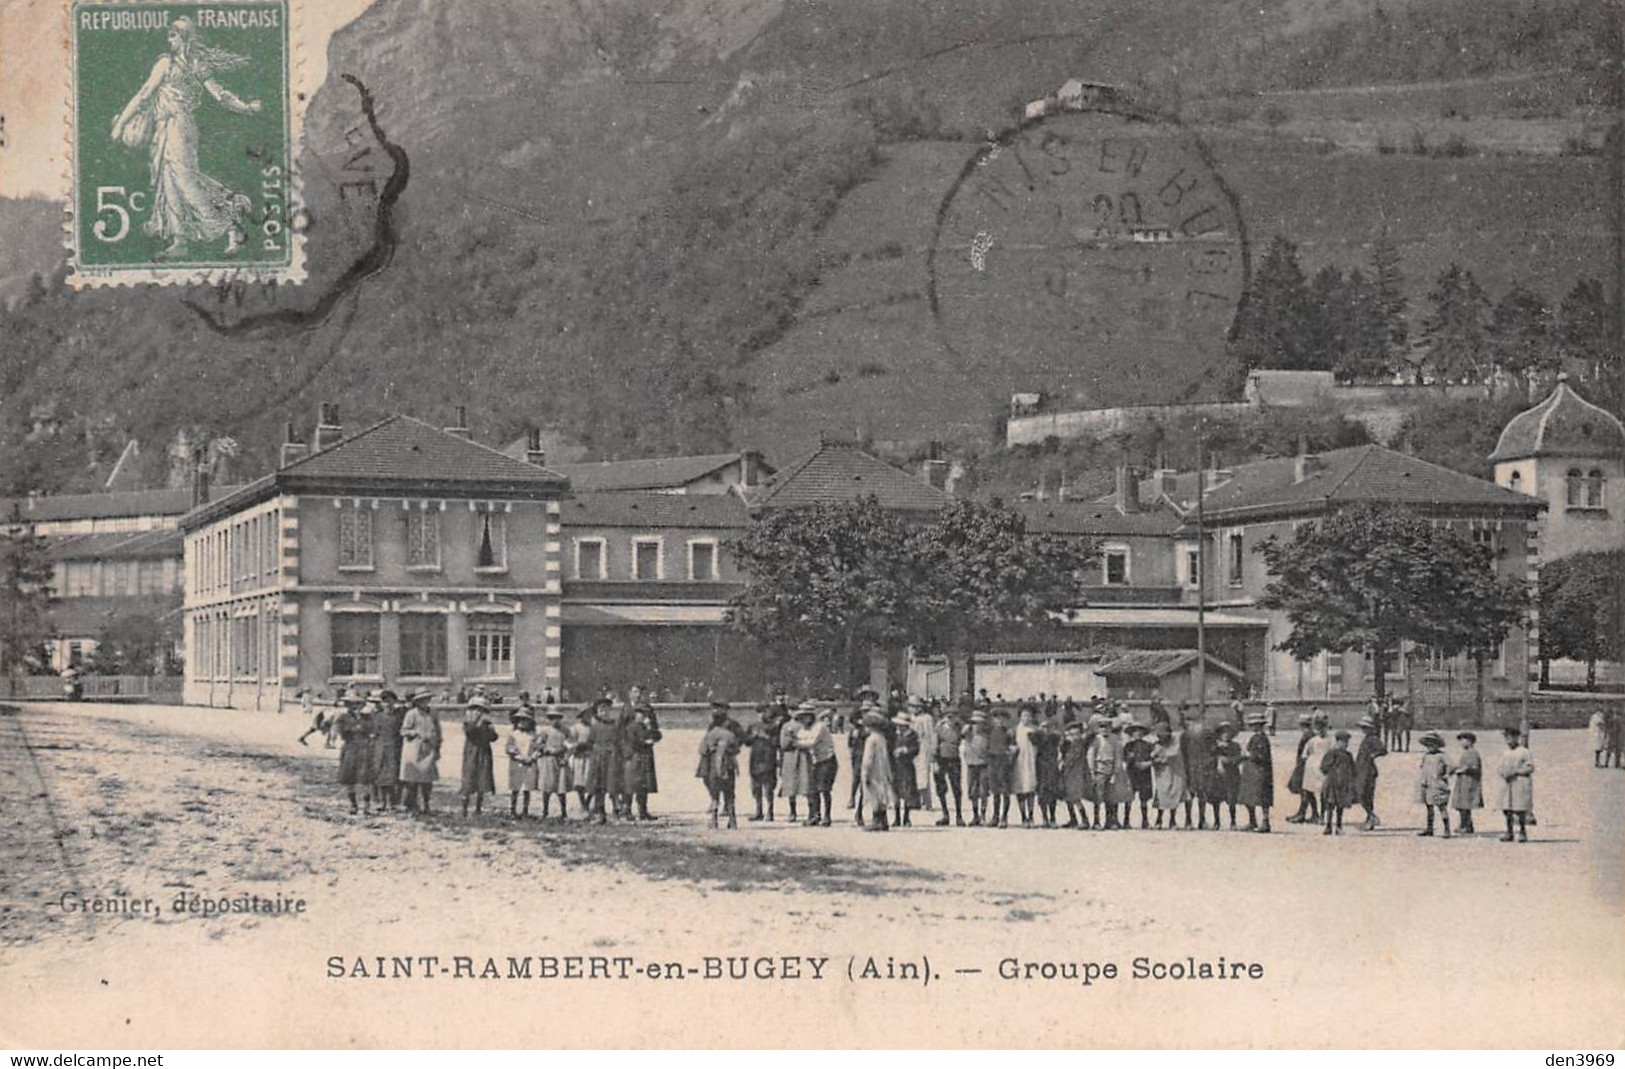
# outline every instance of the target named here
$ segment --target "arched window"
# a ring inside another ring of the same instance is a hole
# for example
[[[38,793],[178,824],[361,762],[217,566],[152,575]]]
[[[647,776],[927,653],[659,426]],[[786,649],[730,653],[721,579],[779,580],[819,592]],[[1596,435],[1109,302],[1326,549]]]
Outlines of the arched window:
[[[1510,476],[1509,483],[1509,488],[1515,492],[1523,492],[1521,484],[1522,483],[1521,472],[1517,471],[1513,471]]]
[[[1569,508],[1584,508],[1584,481],[1581,470],[1577,468],[1569,468],[1566,474],[1566,503]]]
[[[1585,504],[1587,508],[1598,509],[1604,508],[1604,476],[1601,469],[1591,469],[1588,474],[1585,481]]]

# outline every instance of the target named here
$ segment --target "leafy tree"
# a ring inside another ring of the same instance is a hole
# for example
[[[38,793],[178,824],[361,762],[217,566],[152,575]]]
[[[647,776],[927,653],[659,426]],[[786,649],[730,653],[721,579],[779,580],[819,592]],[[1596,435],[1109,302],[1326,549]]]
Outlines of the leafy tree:
[[[1625,658],[1625,549],[1579,554],[1549,562],[1539,569],[1539,651],[1543,680],[1552,660],[1567,659],[1587,664],[1587,689],[1594,689],[1596,662]]]
[[[1520,384],[1526,397],[1534,377],[1557,369],[1559,362],[1559,354],[1555,336],[1555,317],[1547,301],[1521,283],[1515,283],[1495,306],[1492,312],[1489,327],[1490,348],[1496,368]]]
[[[923,584],[916,596],[916,639],[925,650],[946,653],[951,667],[970,663],[968,655],[991,646],[995,640],[1048,623],[1054,614],[1074,609],[1085,602],[1085,571],[1097,558],[1093,542],[1028,535],[1024,516],[1009,510],[960,499],[947,506],[932,523],[913,532],[913,572]],[[954,679],[953,694],[963,693],[972,681]]]
[[[1302,526],[1290,542],[1272,536],[1258,547],[1272,576],[1259,605],[1286,613],[1293,629],[1279,647],[1304,661],[1322,652],[1361,651],[1380,664],[1406,640],[1452,656],[1465,652],[1476,656],[1499,645],[1522,612],[1528,597],[1520,581],[1495,576],[1490,549],[1409,509],[1387,506],[1362,505],[1336,511],[1319,522]],[[1377,698],[1385,697],[1385,672],[1374,674]]]
[[[1439,277],[1427,296],[1429,310],[1421,325],[1422,345],[1426,364],[1436,376],[1448,382],[1483,381],[1488,363],[1488,344],[1486,330],[1488,298],[1471,273],[1453,262]],[[1417,381],[1421,383],[1423,377],[1421,364],[1416,364]]]
[[[859,673],[869,650],[908,641],[913,624],[914,568],[910,529],[896,514],[884,511],[873,497],[858,501],[769,512],[729,547],[737,562],[750,574],[751,582],[729,602],[728,622],[783,658],[808,661],[823,675],[845,681]]]
[[[1308,342],[1312,313],[1310,296],[1295,244],[1277,234],[1271,242],[1254,274],[1246,299],[1236,317],[1230,344],[1232,356],[1243,368],[1300,369],[1313,366],[1314,359]]]
[[[42,670],[49,663],[45,645],[52,633],[48,612],[54,601],[52,589],[53,567],[47,556],[47,542],[24,523],[19,506],[15,504],[0,542],[0,672],[17,673]]]
[[[166,675],[178,674],[179,665],[174,655],[179,638],[174,615],[160,618],[147,613],[135,612],[116,615],[98,635],[96,647],[90,658],[90,671],[95,674]]]

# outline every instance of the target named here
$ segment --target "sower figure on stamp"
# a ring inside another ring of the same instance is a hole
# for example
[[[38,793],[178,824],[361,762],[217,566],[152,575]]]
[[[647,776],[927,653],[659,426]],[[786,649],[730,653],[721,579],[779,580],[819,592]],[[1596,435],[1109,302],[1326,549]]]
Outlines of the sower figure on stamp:
[[[421,688],[410,696],[411,705],[401,725],[400,734],[402,741],[399,779],[406,788],[408,809],[419,809],[426,814],[431,812],[431,790],[438,777],[438,764],[442,743],[441,728],[431,708],[432,694]]]
[[[248,58],[203,44],[191,18],[176,18],[168,33],[169,52],[157,59],[147,79],[117,116],[109,133],[113,140],[133,148],[148,145],[151,183],[151,211],[143,232],[170,242],[158,255],[168,259],[186,255],[188,242],[210,242],[226,236],[225,255],[233,254],[246,239],[245,224],[252,204],[248,196],[231,189],[202,171],[199,161],[199,132],[195,114],[205,93],[233,114],[257,114],[263,106],[259,100],[243,101],[219,84],[216,75],[245,66]]]

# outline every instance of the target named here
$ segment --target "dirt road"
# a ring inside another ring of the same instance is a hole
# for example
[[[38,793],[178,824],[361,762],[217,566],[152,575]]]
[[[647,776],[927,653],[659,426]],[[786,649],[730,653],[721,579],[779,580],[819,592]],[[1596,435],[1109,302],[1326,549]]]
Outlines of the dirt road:
[[[333,782],[337,752],[294,745],[295,717],[194,709],[43,704],[0,716],[0,1039],[12,1046],[361,1045],[970,1044],[1409,1045],[1443,1040],[1540,1047],[1620,1046],[1625,1040],[1625,773],[1591,770],[1581,732],[1536,733],[1538,827],[1529,845],[1500,844],[1495,813],[1482,813],[1476,839],[1421,839],[1411,793],[1418,752],[1385,758],[1379,801],[1385,828],[1331,839],[1278,820],[1276,835],[915,828],[879,836],[854,829],[843,806],[833,829],[747,824],[732,834],[703,827],[704,794],[692,775],[697,732],[671,729],[659,749],[661,822],[631,827],[512,823],[503,814],[467,824],[452,816],[445,784],[437,818],[352,817]],[[1222,956],[1225,980],[1136,977],[1213,967]],[[1012,960],[1057,973],[1058,979],[1004,979]],[[1281,737],[1275,763],[1284,784],[1292,743]],[[459,767],[454,724],[442,768]],[[1491,768],[1500,743],[1485,738]]]

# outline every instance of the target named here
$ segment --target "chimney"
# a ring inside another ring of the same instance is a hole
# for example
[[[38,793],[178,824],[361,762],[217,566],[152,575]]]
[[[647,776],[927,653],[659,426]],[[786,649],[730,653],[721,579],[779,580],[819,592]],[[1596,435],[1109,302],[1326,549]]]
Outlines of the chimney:
[[[191,508],[197,508],[209,501],[211,474],[206,463],[206,450],[200,447],[193,451],[193,466]]]
[[[1177,470],[1160,466],[1153,474],[1153,476],[1158,494],[1174,500],[1177,495]]]
[[[294,422],[285,423],[285,439],[280,449],[279,468],[286,468],[308,454],[309,450],[308,445],[297,438]]]
[[[532,428],[527,431],[526,462],[539,467],[545,466],[546,455],[542,443],[542,433],[540,428]]]
[[[1116,479],[1115,502],[1119,510],[1126,514],[1140,512],[1139,487],[1137,475],[1133,468],[1126,463],[1121,463],[1116,470]]]
[[[1302,483],[1309,477],[1324,468],[1324,462],[1320,457],[1308,451],[1306,438],[1300,436],[1298,452],[1294,459],[1293,476],[1294,483]]]
[[[329,448],[342,440],[343,433],[338,404],[330,402],[322,402],[319,407],[319,414],[315,438],[315,450],[321,451]]]
[[[455,409],[455,420],[454,425],[444,428],[446,432],[467,439],[471,440],[472,436],[467,424],[466,411],[466,406],[458,405]]]

